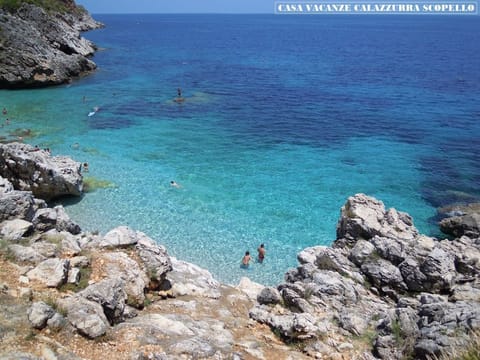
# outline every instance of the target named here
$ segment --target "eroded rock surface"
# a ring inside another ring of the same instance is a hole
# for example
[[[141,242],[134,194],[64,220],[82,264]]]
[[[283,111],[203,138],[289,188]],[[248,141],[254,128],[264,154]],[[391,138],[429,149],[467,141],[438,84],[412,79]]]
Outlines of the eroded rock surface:
[[[93,43],[80,36],[80,32],[97,28],[103,26],[91,18],[88,13],[78,10],[74,10],[69,13],[48,13],[43,9],[31,4],[24,3],[16,12],[12,13],[0,9],[0,88],[17,88],[38,87],[61,84],[68,82],[73,78],[93,71],[96,67],[95,63],[89,59],[97,48]]]
[[[61,156],[51,156],[49,152],[32,147],[31,145],[19,143],[9,143],[11,144],[0,145],[0,175],[9,181],[17,191],[31,191],[35,197],[45,200],[50,200],[60,196],[71,195],[77,196],[81,195],[83,188],[83,180],[80,170],[81,164],[67,157]]]

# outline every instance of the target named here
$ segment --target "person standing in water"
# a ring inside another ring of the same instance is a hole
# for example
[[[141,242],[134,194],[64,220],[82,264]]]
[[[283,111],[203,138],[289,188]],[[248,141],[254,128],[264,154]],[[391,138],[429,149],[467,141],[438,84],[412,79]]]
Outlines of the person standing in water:
[[[262,263],[265,257],[266,251],[263,243],[258,247],[257,252],[258,250],[258,262],[261,263]]]
[[[182,97],[182,91],[180,87],[178,88],[177,89],[177,97],[175,98],[174,99],[175,102],[180,103],[184,102],[185,98]]]
[[[249,266],[250,259],[251,259],[249,251],[246,251],[244,257],[242,259],[241,267],[247,269]]]

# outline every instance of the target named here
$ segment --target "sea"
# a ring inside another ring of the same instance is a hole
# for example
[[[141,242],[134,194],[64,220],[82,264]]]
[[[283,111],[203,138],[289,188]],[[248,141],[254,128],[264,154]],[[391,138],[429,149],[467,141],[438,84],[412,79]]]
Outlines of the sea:
[[[438,208],[451,203],[480,201],[480,22],[478,16],[339,15],[331,16],[221,15],[112,15],[102,14],[93,16],[107,27],[83,34],[100,48],[93,58],[99,69],[94,73],[63,86],[32,90],[0,91],[0,108],[7,107],[10,124],[0,128],[1,140],[8,141],[23,135],[23,142],[51,149],[53,155],[67,155],[90,166],[84,176],[90,190],[82,197],[56,200],[85,231],[104,233],[122,224],[142,232],[167,248],[169,254],[208,269],[218,280],[235,286],[243,276],[267,286],[280,283],[288,269],[297,266],[296,254],[306,247],[333,244],[340,209],[349,196],[363,192],[413,216],[416,227],[423,233],[440,238],[445,237],[438,231]],[[263,243],[267,254],[263,264],[256,261],[257,247]],[[239,267],[246,250],[253,256],[248,270]],[[185,100],[175,103],[179,87]],[[100,110],[88,117],[96,106]]]

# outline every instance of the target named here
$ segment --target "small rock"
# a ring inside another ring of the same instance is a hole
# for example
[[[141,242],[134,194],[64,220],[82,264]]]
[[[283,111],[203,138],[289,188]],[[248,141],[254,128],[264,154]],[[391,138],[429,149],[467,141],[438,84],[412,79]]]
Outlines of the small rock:
[[[137,233],[128,227],[126,226],[120,226],[108,232],[99,243],[99,247],[126,247],[134,245],[138,242]]]
[[[81,273],[79,268],[71,268],[68,273],[67,283],[72,284],[78,284],[78,283],[80,280]]]
[[[84,268],[90,266],[90,262],[88,258],[85,256],[75,256],[70,259],[70,264],[72,268]]]
[[[54,330],[59,330],[63,328],[66,324],[66,320],[65,317],[58,313],[55,313],[53,317],[49,319],[48,318],[47,325],[48,327]]]
[[[338,348],[339,351],[344,352],[348,350],[353,350],[354,346],[350,343],[343,343],[339,344],[337,348]]]
[[[31,288],[28,288],[20,287],[18,293],[19,297],[27,300],[30,301],[33,299],[33,292]]]
[[[47,346],[46,345],[42,345],[41,349],[42,359],[45,360],[58,360],[57,356],[55,355],[54,351]]]
[[[258,294],[257,299],[258,303],[267,305],[272,304],[274,305],[280,303],[282,300],[282,298],[279,291],[276,289],[272,287],[266,287]]]
[[[8,220],[3,222],[0,226],[0,234],[3,238],[3,239],[7,241],[14,242],[18,241],[22,238],[29,235],[33,229],[33,224],[27,221],[20,219],[16,219],[12,220]]]
[[[43,302],[35,302],[31,307],[28,312],[28,319],[33,328],[42,329],[46,326],[48,319],[52,318],[55,314],[55,310]]]

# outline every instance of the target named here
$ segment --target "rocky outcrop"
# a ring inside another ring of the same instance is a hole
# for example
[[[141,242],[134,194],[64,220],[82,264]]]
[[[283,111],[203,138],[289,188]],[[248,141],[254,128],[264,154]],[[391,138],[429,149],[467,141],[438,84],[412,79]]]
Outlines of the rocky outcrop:
[[[396,210],[392,208],[386,211],[384,205],[381,201],[374,199],[363,194],[359,194],[354,197],[350,197],[342,208],[340,219],[337,225],[337,241],[342,240],[346,241],[351,240],[363,239],[368,240],[375,236],[398,239],[407,241],[413,239],[418,235],[418,231],[413,225],[413,221],[410,215]]]
[[[96,49],[94,44],[80,36],[80,32],[97,28],[103,26],[96,22],[83,10],[73,8],[69,13],[48,13],[43,9],[25,2],[14,14],[0,8],[0,88],[18,88],[37,87],[61,84],[69,81],[73,78],[94,70],[97,66],[89,59]]]
[[[456,237],[460,237],[464,235],[471,237],[480,237],[480,203],[473,203],[466,205],[453,205],[440,209],[440,214],[446,215],[446,218],[442,219],[439,224],[442,232]]]
[[[369,336],[372,340],[373,348],[371,354],[383,359],[401,359],[408,355],[418,359],[437,356],[459,344],[466,344],[470,333],[480,329],[480,280],[480,239],[465,236],[455,240],[439,240],[419,234],[410,216],[392,209],[386,210],[381,202],[362,193],[348,199],[342,210],[337,229],[337,239],[331,248],[322,246],[305,249],[298,256],[300,266],[286,273],[284,282],[277,287],[280,299],[274,289],[265,288],[258,297],[259,304],[250,311],[250,316],[257,321],[267,324],[288,342],[309,339],[309,343],[305,345],[306,352],[313,356],[319,357],[338,352],[339,348],[349,349],[358,347],[358,338]],[[322,340],[328,332],[330,338],[326,345]]]
[[[11,144],[0,145],[0,175],[10,182],[17,191],[31,191],[35,197],[45,200],[50,200],[62,196],[68,195],[81,196],[83,187],[83,179],[80,172],[81,164],[67,157],[59,156],[53,156],[47,151],[35,148],[30,145],[19,143],[9,143]],[[22,213],[28,213],[28,203],[33,203],[33,199],[26,199],[22,201],[27,204],[21,209]],[[14,195],[7,191],[7,193],[17,198],[22,195],[17,193]]]

